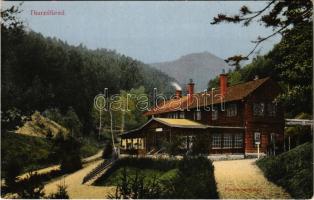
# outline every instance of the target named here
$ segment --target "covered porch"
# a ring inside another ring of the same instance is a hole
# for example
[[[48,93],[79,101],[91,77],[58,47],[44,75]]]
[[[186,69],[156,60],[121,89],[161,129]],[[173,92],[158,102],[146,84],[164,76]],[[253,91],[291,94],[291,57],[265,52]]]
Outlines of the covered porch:
[[[188,151],[190,151],[194,143],[201,141],[203,146],[205,146],[205,151],[202,153],[209,154],[238,154],[244,152],[244,128],[240,127],[231,127],[209,126],[191,120],[185,119],[155,118],[151,118],[147,123],[137,129],[120,134],[120,153],[125,154],[141,155],[150,154],[156,154],[162,152],[164,144],[167,143],[177,142],[178,138],[180,141],[180,154],[184,154]]]

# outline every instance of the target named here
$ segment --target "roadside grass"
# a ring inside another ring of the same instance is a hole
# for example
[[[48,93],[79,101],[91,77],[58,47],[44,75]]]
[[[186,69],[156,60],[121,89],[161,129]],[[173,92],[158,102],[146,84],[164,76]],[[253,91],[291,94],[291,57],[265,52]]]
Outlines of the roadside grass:
[[[289,151],[281,154],[277,156],[266,157],[257,161],[257,164],[261,169],[266,177],[271,181],[283,187],[290,193],[293,198],[303,198],[307,199],[313,197],[313,166],[312,162],[313,154],[313,150],[312,143],[308,142],[307,143],[300,145]]]
[[[140,172],[143,177],[144,175],[144,183],[148,183],[154,179],[156,177],[158,177],[159,180],[161,180],[165,181],[173,179],[176,176],[178,169],[172,169],[167,171],[163,171],[151,169],[143,169],[131,167],[125,167],[129,176],[132,178],[134,178],[136,176],[136,172]],[[117,186],[119,183],[121,179],[121,175],[124,169],[125,168],[119,168],[114,172],[107,178],[98,183],[97,185],[106,186]]]
[[[169,198],[180,199],[184,198],[195,199],[213,199],[218,198],[216,183],[214,175],[214,168],[211,161],[204,157],[185,157],[181,160],[173,159],[134,158],[128,157],[117,160],[106,172],[92,184],[96,186],[117,186],[116,196],[111,197],[114,198],[142,198],[147,199],[151,198],[160,199]]]
[[[5,170],[10,161],[13,160],[17,161],[21,163],[22,169],[21,174],[29,171],[41,169],[53,165],[58,164],[58,157],[52,155],[53,145],[53,140],[42,137],[37,137],[25,135],[14,133],[1,133],[1,161],[2,159],[1,168],[1,177],[5,177]],[[97,153],[103,146],[103,144],[99,144],[95,139],[91,138],[82,138],[81,141],[81,157],[83,158],[91,156]]]

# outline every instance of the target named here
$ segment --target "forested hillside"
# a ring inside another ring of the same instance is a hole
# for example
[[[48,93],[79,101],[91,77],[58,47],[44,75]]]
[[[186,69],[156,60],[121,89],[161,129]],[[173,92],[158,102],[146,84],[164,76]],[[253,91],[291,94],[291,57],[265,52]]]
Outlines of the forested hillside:
[[[293,117],[298,114],[303,112],[308,113],[312,113],[312,101],[313,97],[312,92],[313,88],[312,85],[313,76],[312,72],[313,68],[313,59],[312,54],[313,50],[312,37],[313,33],[312,26],[312,22],[303,22],[296,26],[292,29],[288,30],[284,33],[280,43],[276,44],[272,50],[267,55],[255,57],[251,63],[241,68],[238,66],[233,71],[229,71],[228,76],[230,85],[253,80],[256,75],[260,78],[269,76],[280,83],[282,87],[282,94],[278,96],[277,101],[283,104],[286,109],[286,115],[289,117]],[[209,81],[209,87],[218,87],[218,77]]]
[[[168,95],[171,88],[169,82],[174,80],[173,79],[159,71],[141,62],[107,49],[90,50],[82,45],[76,46],[69,45],[65,42],[55,38],[45,38],[40,34],[30,31],[26,31],[22,24],[17,21],[11,20],[4,15],[6,22],[1,24],[2,32],[1,43],[2,41],[2,49],[1,53],[2,63],[1,73],[2,73],[1,85],[2,115],[5,120],[14,120],[11,115],[30,115],[36,110],[41,112],[47,109],[54,108],[58,108],[64,115],[70,108],[73,109],[82,124],[84,134],[88,134],[93,129],[92,114],[93,99],[98,93],[103,92],[105,87],[109,89],[109,94],[116,94],[123,90],[127,91],[144,86],[146,94],[151,94],[155,86],[159,91]],[[10,125],[3,120],[2,127],[10,129]],[[7,16],[15,16],[11,14]]]

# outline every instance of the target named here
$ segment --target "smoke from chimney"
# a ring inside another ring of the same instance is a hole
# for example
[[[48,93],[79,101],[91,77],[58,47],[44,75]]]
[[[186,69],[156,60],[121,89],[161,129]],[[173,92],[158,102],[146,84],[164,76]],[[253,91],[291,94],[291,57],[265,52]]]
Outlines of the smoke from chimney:
[[[182,91],[182,90],[181,86],[177,83],[175,82],[171,82],[171,84],[174,88],[175,87],[176,90],[181,91]]]

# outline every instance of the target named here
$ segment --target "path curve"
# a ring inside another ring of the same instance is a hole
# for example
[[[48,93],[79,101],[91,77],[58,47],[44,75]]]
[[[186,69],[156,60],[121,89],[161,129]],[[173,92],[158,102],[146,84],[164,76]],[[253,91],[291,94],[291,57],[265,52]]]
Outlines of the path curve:
[[[47,195],[48,195],[57,191],[57,189],[58,185],[63,184],[65,183],[70,198],[83,199],[91,199],[89,198],[97,199],[101,198],[102,199],[108,198],[108,195],[116,193],[115,192],[115,187],[94,186],[90,185],[82,184],[82,181],[84,177],[85,176],[92,170],[102,162],[102,160],[98,160],[91,163],[82,169],[78,171],[66,176],[62,178],[51,182],[46,185],[45,184],[44,190],[46,194]]]
[[[99,150],[96,154],[93,155],[82,159],[82,163],[85,164],[96,160],[101,159],[103,150]],[[33,173],[42,174],[48,173],[53,170],[57,170],[60,169],[60,165],[54,165],[44,168],[33,171]],[[20,180],[25,178],[29,176],[29,172],[27,172],[17,177],[19,180],[20,178]]]
[[[217,183],[217,187],[220,199],[257,199],[272,199],[277,198],[284,199],[291,198],[289,194],[282,188],[268,181],[264,176],[261,170],[257,167],[255,163],[256,159],[244,159],[242,160],[214,161],[213,163],[215,168],[215,178]]]

